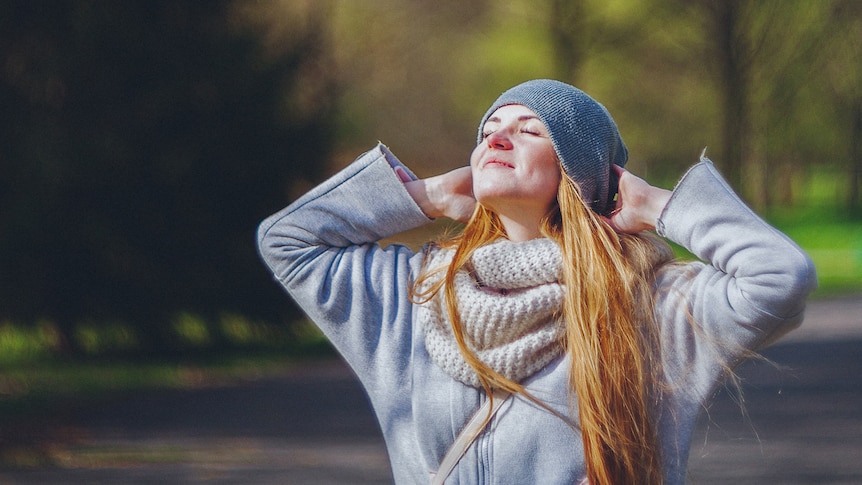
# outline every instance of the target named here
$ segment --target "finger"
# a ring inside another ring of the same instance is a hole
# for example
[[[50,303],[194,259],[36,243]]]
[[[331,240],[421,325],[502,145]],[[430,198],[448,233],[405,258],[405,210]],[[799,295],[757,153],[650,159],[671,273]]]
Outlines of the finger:
[[[402,167],[396,166],[394,170],[398,177],[401,182],[404,183],[412,181],[411,177]]]
[[[612,217],[622,210],[623,206],[623,196],[622,192],[619,187],[617,191],[617,195],[614,201],[614,205],[610,213],[611,217]]]
[[[614,216],[609,217],[600,215],[599,218],[608,225],[612,229],[616,232],[622,232],[619,227],[614,220]]]

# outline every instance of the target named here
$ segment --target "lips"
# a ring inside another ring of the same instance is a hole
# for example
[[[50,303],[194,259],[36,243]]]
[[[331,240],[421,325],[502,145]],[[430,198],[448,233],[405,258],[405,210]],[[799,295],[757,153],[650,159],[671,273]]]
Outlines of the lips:
[[[514,165],[506,161],[495,158],[490,158],[483,164],[483,168],[492,168],[496,167],[507,168],[514,168]]]

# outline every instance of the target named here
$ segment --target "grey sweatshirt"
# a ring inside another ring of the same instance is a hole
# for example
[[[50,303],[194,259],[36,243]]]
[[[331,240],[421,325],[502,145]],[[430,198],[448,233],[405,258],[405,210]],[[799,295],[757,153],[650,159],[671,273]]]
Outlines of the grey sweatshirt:
[[[434,364],[425,349],[423,329],[416,325],[416,306],[409,297],[409,286],[419,271],[424,256],[400,244],[382,247],[375,242],[430,222],[404,188],[392,167],[403,166],[382,143],[316,188],[261,223],[258,232],[259,252],[274,276],[323,332],[353,369],[367,392],[383,433],[396,484],[425,484],[468,419],[485,400],[484,391],[459,383]],[[656,283],[656,310],[662,347],[664,372],[670,388],[664,399],[658,427],[667,484],[684,483],[692,431],[700,410],[730,369],[752,351],[760,348],[801,324],[806,297],[817,283],[813,263],[794,243],[760,219],[739,199],[705,158],[682,177],[658,222],[657,233],[686,248],[701,260],[673,266],[661,272]],[[451,475],[446,484],[573,484],[586,476],[582,442],[578,432],[548,411],[517,395],[506,402],[484,433],[476,439]],[[528,390],[558,412],[572,415],[568,378],[570,356],[564,354],[524,382]]]

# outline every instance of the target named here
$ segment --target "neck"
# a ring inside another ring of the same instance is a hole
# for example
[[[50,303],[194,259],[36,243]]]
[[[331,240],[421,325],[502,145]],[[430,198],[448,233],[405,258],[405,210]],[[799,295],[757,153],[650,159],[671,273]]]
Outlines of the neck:
[[[523,213],[514,215],[499,214],[500,219],[506,231],[509,240],[515,242],[521,242],[542,237],[542,233],[540,229],[542,217]]]

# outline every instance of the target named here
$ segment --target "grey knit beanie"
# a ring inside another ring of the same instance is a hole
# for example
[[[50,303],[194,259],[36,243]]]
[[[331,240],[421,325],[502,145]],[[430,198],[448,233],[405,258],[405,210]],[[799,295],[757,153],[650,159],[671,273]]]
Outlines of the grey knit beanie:
[[[611,163],[624,167],[628,157],[627,149],[611,116],[604,107],[582,91],[568,84],[554,80],[540,79],[525,82],[506,91],[491,105],[479,125],[478,142],[481,143],[484,124],[494,111],[505,105],[520,104],[534,111],[547,127],[554,147],[566,174],[580,186],[583,198],[596,213],[605,214],[613,208],[613,200],[617,190],[617,176],[611,169]]]

